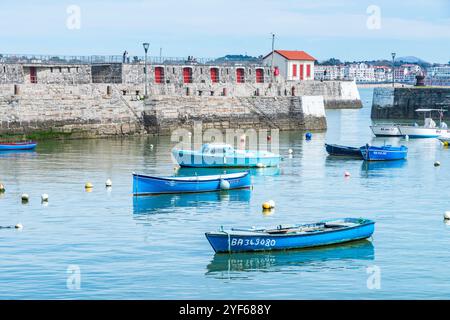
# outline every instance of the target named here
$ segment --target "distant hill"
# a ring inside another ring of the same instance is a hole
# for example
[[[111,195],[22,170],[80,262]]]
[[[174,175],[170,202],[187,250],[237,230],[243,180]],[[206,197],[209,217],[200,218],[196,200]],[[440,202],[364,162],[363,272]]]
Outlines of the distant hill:
[[[241,55],[226,55],[222,57],[217,58],[215,61],[216,62],[256,62],[260,61],[262,57],[256,57],[245,55],[239,54]]]
[[[403,57],[399,57],[394,60],[397,62],[409,63],[414,64],[428,64],[430,63],[414,56],[405,56]]]

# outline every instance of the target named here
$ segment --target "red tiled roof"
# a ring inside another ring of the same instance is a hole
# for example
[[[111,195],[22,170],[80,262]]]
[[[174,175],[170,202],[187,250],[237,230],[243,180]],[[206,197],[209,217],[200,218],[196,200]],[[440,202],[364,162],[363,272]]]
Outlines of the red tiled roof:
[[[304,51],[283,50],[275,50],[275,52],[279,54],[285,58],[289,60],[304,60],[315,61],[316,59]]]

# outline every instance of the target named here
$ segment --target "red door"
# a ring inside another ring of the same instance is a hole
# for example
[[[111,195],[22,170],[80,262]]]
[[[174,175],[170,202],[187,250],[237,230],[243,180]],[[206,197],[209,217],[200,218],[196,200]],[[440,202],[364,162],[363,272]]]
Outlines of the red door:
[[[306,77],[309,78],[311,77],[311,66],[309,63],[306,67],[306,73],[307,73]]]
[[[292,75],[292,77],[297,77],[297,65],[295,64],[293,64]]]
[[[183,79],[184,83],[192,83],[192,69],[188,67],[184,67],[186,68],[183,68]]]
[[[240,68],[236,69],[236,82],[239,83],[243,83],[244,81],[244,70],[245,69]]]
[[[30,82],[33,83],[37,83],[37,76],[36,67],[30,67]]]
[[[304,65],[302,64],[300,64],[300,72],[299,70],[300,74],[300,80],[303,80],[304,78],[303,73],[304,69]]]
[[[256,82],[259,83],[263,83],[264,81],[264,74],[263,69],[256,69]]]
[[[164,71],[163,67],[155,67],[155,83],[163,83],[164,81]]]
[[[218,68],[211,68],[210,70],[210,74],[212,83],[216,83],[219,82],[219,75]]]

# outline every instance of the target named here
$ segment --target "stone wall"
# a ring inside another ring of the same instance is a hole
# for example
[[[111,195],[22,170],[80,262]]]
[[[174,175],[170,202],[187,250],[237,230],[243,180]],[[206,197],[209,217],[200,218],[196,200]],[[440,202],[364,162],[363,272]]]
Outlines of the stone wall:
[[[423,108],[427,108],[438,109],[442,108],[447,109],[450,105],[450,88],[429,88],[412,87],[410,88],[374,88],[373,101],[371,113],[372,119],[422,119],[423,115],[415,112],[416,109]],[[450,114],[447,112],[443,114],[446,120],[450,120]]]
[[[77,137],[103,136],[131,134],[144,132],[142,119],[143,103],[132,95],[122,96],[122,90],[132,91],[133,88],[115,85],[97,84],[75,85],[56,85],[24,84],[20,86],[19,94],[14,94],[14,85],[0,85],[0,133],[22,133],[51,130],[68,133],[73,133]]]
[[[144,120],[145,126],[149,133],[168,134],[174,130],[180,128],[191,129],[196,121],[201,121],[205,129],[209,128],[224,129],[235,128],[244,129],[277,128],[281,130],[297,130],[314,129],[321,130],[326,129],[326,121],[323,98],[315,96],[289,97],[197,97],[155,96],[146,100],[144,108]]]

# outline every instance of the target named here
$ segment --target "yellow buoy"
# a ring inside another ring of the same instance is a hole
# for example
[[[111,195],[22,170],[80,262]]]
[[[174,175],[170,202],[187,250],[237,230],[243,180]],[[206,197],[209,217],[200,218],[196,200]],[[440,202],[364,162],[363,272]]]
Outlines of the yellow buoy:
[[[262,204],[262,208],[265,209],[271,209],[271,204],[269,202],[265,202]]]
[[[449,142],[447,141],[445,141],[443,142],[444,146],[449,146]]]
[[[264,216],[268,216],[273,214],[274,212],[274,210],[270,209],[263,209],[263,210],[262,212]]]
[[[93,184],[89,182],[88,181],[85,185],[85,187],[86,189],[93,188]]]

